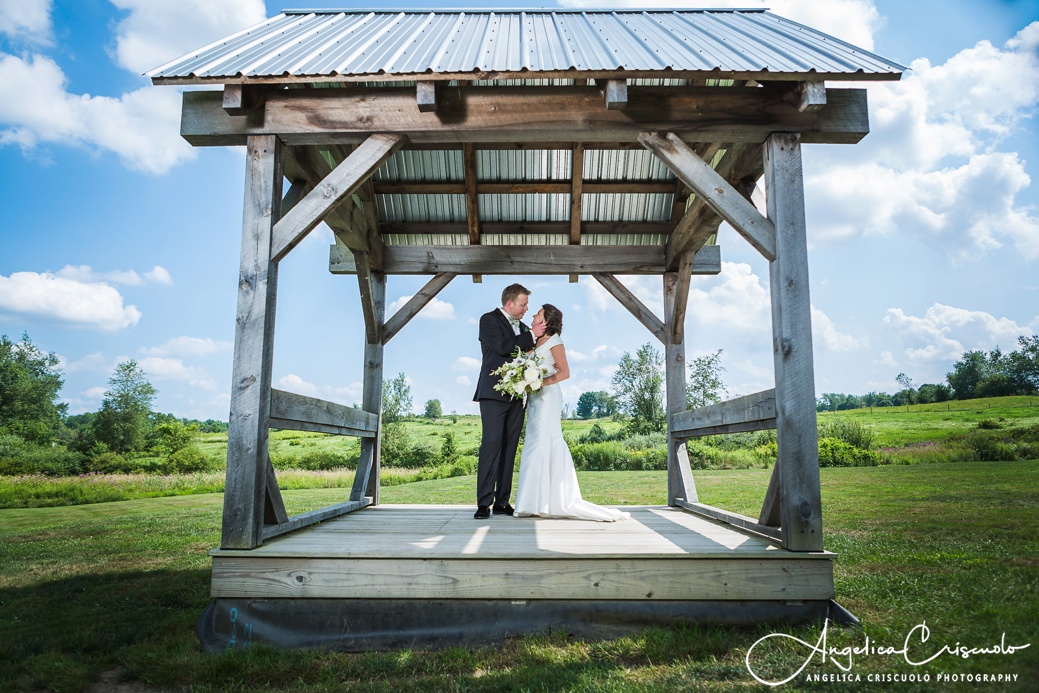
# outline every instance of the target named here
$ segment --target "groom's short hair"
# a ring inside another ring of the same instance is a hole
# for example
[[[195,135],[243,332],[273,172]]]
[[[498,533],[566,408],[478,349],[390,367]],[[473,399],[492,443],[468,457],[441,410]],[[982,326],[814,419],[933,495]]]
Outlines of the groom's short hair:
[[[502,306],[504,306],[511,301],[515,301],[520,295],[529,295],[531,292],[523,286],[517,283],[508,286],[503,290],[502,297]]]

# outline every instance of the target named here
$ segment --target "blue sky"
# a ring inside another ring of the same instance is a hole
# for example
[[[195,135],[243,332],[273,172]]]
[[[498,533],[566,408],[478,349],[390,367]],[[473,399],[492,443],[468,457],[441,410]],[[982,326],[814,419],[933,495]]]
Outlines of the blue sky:
[[[295,5],[240,0],[0,0],[0,173],[5,205],[0,227],[0,332],[16,339],[23,333],[62,358],[66,384],[61,394],[73,413],[96,410],[116,362],[136,358],[158,390],[155,408],[185,417],[226,419],[229,403],[244,168],[243,149],[193,149],[179,138],[179,88],[150,86],[144,71]],[[817,392],[896,391],[895,375],[905,371],[916,383],[941,382],[960,353],[968,349],[1014,348],[1017,335],[1039,332],[1039,150],[1035,117],[1039,95],[1039,0],[829,0],[825,2],[740,0],[708,5],[763,6],[912,67],[900,83],[869,86],[871,134],[858,145],[807,145],[804,149]],[[360,400],[363,329],[355,279],[327,274],[329,231],[321,226],[281,263],[274,373],[275,387],[351,404]],[[723,274],[693,279],[686,329],[689,358],[723,348],[724,380],[731,396],[767,389],[773,385],[767,263],[728,227],[722,227]],[[476,322],[513,278],[486,277],[481,285],[460,276],[386,348],[386,375],[407,374],[418,411],[429,398],[440,398],[446,412],[476,413],[471,400],[479,354]],[[564,278],[515,277],[532,290],[531,305],[550,302],[562,308],[573,376],[563,390],[572,407],[583,391],[607,389],[619,357],[653,338],[588,277],[573,285]],[[624,278],[625,283],[659,314],[663,311],[659,278]],[[425,282],[419,278],[390,277],[387,302],[400,304]],[[682,2],[569,2],[558,7],[686,7]],[[516,7],[516,2],[452,2],[451,7]],[[305,7],[362,7],[362,3],[307,0]],[[436,7],[436,3],[411,1],[407,8]]]

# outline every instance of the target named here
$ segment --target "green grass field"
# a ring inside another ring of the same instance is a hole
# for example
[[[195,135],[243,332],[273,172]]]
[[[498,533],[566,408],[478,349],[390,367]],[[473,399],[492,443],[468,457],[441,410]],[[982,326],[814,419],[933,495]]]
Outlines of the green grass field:
[[[115,690],[121,682],[126,690],[273,691],[407,690],[508,691],[538,690],[641,691],[676,690],[738,691],[758,688],[743,662],[749,647],[765,635],[781,631],[815,643],[820,628],[696,627],[653,629],[602,642],[580,642],[562,633],[516,638],[488,648],[374,653],[279,652],[264,648],[218,656],[202,654],[194,635],[194,622],[208,601],[209,551],[219,540],[221,496],[217,493],[64,507],[0,510],[0,690],[33,691]],[[838,601],[862,619],[863,629],[829,628],[828,645],[839,648],[860,647],[867,636],[875,645],[900,647],[912,628],[926,621],[932,639],[918,650],[938,651],[941,646],[987,647],[1000,643],[1031,646],[1012,654],[957,657],[946,654],[930,664],[912,668],[898,657],[866,654],[856,657],[853,672],[864,679],[869,675],[929,674],[931,682],[915,684],[807,683],[800,679],[783,690],[1003,690],[998,686],[934,681],[939,674],[1018,674],[1018,682],[1005,690],[1036,690],[1039,685],[1039,461],[933,464],[821,470],[826,548],[839,554],[835,573]],[[664,472],[589,472],[579,475],[586,498],[601,503],[663,503],[666,483]],[[695,477],[704,502],[756,515],[769,470],[699,471]],[[384,502],[470,503],[475,478],[460,477],[387,487]],[[805,658],[801,649],[757,647],[756,673],[777,678],[793,673]],[[284,496],[292,514],[342,500],[344,488],[288,490]],[[813,660],[806,672],[840,674],[834,665]],[[91,689],[101,679],[110,686]]]

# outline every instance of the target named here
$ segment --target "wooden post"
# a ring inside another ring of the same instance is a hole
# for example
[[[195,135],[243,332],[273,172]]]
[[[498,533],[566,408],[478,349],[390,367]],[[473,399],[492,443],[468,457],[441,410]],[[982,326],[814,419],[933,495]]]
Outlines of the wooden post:
[[[228,440],[227,464],[221,547],[225,549],[250,549],[261,545],[269,462],[267,448],[277,284],[277,265],[271,258],[272,233],[282,205],[282,171],[279,140],[273,135],[250,136],[248,143],[237,315]]]
[[[365,348],[362,405],[362,409],[379,417],[378,429],[375,438],[362,438],[360,456],[350,497],[350,501],[359,501],[366,496],[372,496],[372,505],[377,505],[379,501],[380,450],[382,427],[381,415],[382,403],[383,363],[384,347],[381,339],[374,340],[366,339]],[[378,272],[370,272],[371,297],[374,308],[374,317],[381,330],[385,314],[386,275]]]
[[[778,452],[777,467],[780,523],[784,548],[798,551],[821,551],[823,545],[811,323],[803,180],[799,138],[798,134],[774,133],[765,141],[764,158],[768,217],[776,229],[776,257],[770,264],[770,272]]]
[[[686,410],[686,365],[684,331],[674,329],[674,325],[666,324],[664,330],[667,413],[668,466],[668,505],[675,506],[677,497],[689,502],[699,502],[691,472],[685,441],[673,436],[673,415]],[[677,313],[684,315],[684,309],[677,312],[676,307],[680,282],[677,273],[666,273],[663,278],[665,320],[672,320]]]

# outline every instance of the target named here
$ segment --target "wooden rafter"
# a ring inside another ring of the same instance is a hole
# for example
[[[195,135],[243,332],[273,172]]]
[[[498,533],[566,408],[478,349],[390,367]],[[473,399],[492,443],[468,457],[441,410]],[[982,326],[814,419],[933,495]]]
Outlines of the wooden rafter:
[[[632,274],[661,275],[664,271],[664,249],[659,245],[631,246],[614,245],[590,246],[551,245],[547,246],[472,246],[392,245],[386,247],[383,273],[390,275],[430,275],[444,272],[458,274],[499,275]],[[357,254],[345,251],[339,245],[331,247],[329,269],[333,274],[354,274],[363,271],[357,261]],[[720,251],[718,246],[706,246],[695,255],[692,270],[694,274],[718,274],[720,270]]]
[[[463,163],[468,235],[470,245],[479,245],[481,241],[479,209],[477,186],[477,172],[475,150],[470,143],[463,146]]]
[[[624,285],[611,274],[605,273],[592,273],[593,277],[644,326],[663,343],[667,344],[667,337],[664,323]]]
[[[571,245],[579,245],[580,241],[583,216],[582,212],[583,186],[583,174],[584,148],[582,144],[578,143],[573,147],[572,160],[572,168],[570,190],[571,201],[570,210],[570,237],[569,241]]]
[[[455,278],[456,274],[446,272],[437,274],[389,319],[385,323],[382,334],[382,343],[386,344],[444,288]]]

